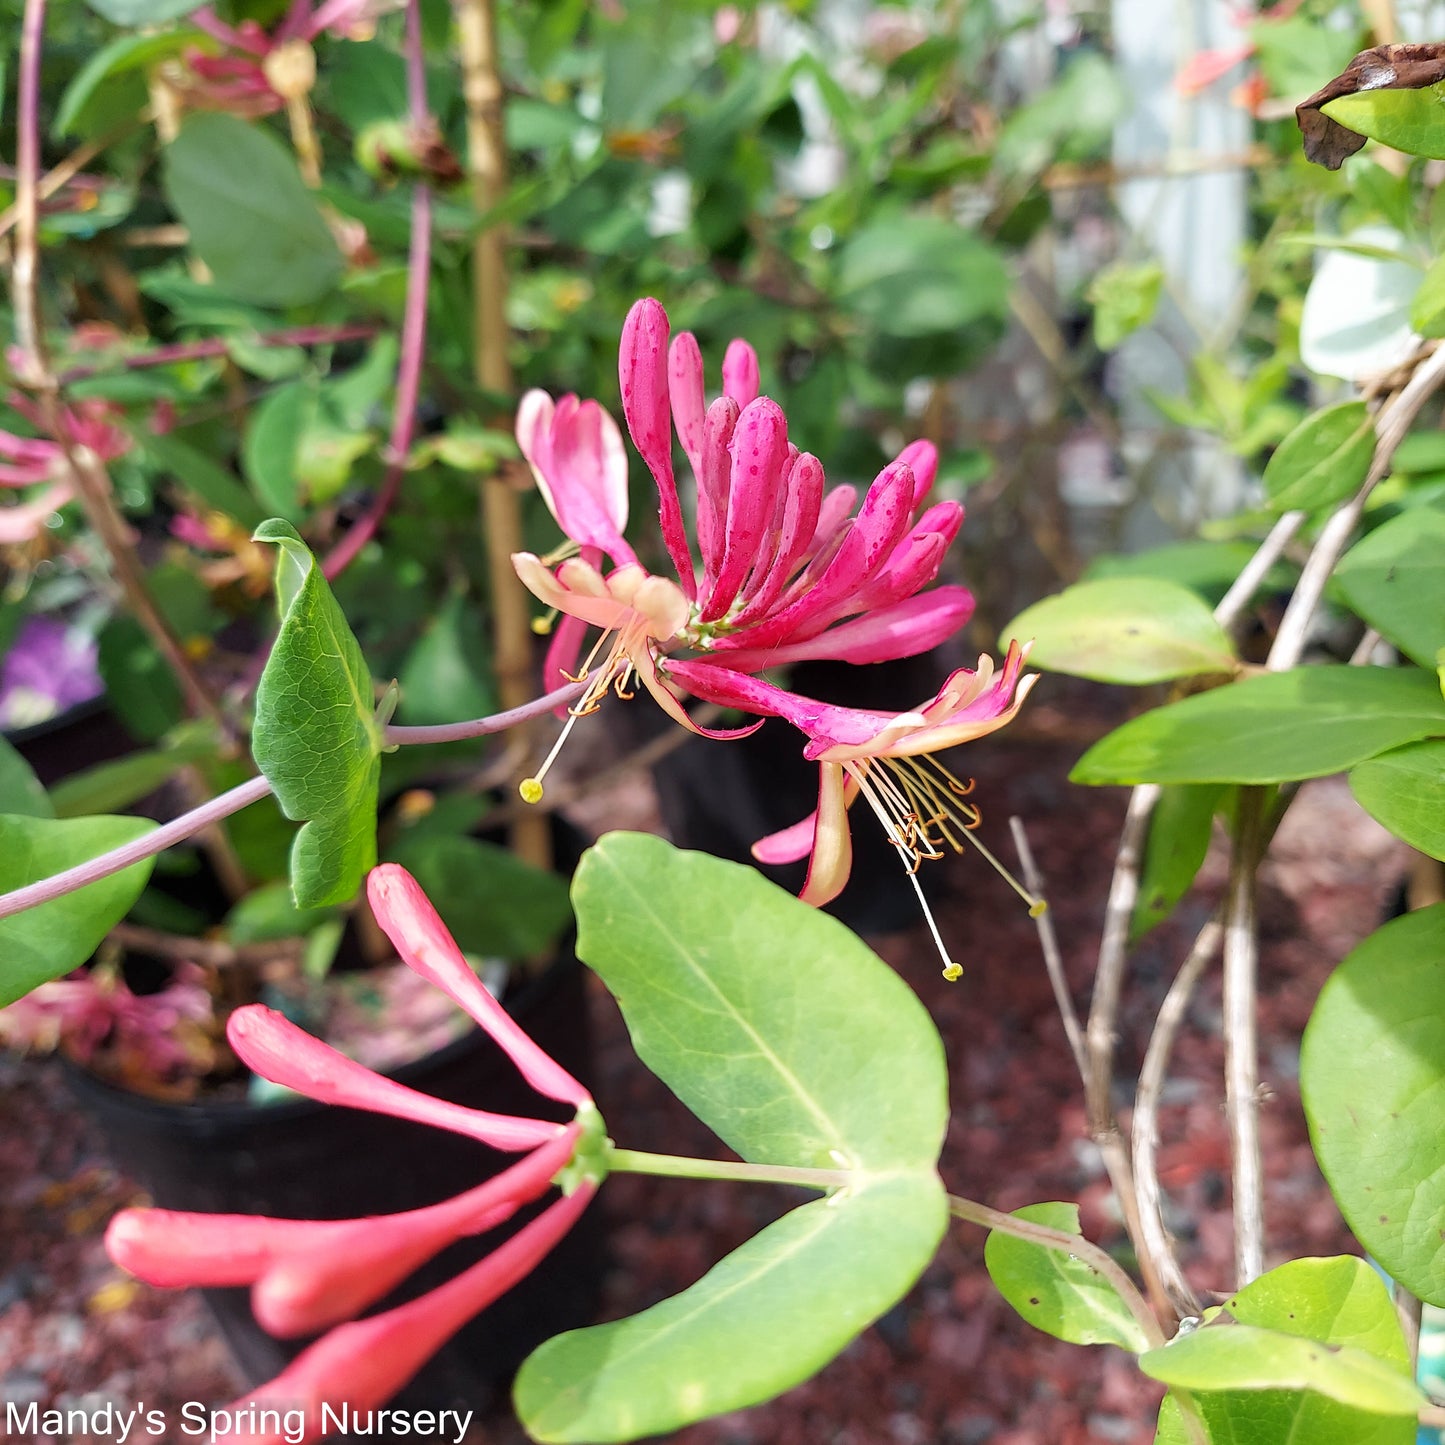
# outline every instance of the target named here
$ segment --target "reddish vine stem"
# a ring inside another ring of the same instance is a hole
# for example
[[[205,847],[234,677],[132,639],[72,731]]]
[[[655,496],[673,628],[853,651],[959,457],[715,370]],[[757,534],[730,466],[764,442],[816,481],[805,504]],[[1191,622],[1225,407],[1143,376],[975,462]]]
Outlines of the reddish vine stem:
[[[381,525],[399,493],[415,431],[417,403],[425,344],[430,272],[432,211],[430,187],[418,181],[412,194],[407,287],[392,421],[383,481],[371,503],[322,562],[323,575],[331,581],[344,572]],[[408,0],[406,19],[406,59],[410,121],[417,133],[425,132],[432,124],[427,98],[418,0]]]
[[[56,899],[182,842],[272,792],[272,785],[266,778],[256,776],[136,840],[62,872],[0,896],[0,919]],[[545,715],[555,708],[575,701],[586,684],[578,683],[558,689],[517,708],[470,721],[436,727],[388,727],[385,739],[390,746],[449,741],[492,734]]]
[[[114,370],[130,371],[226,356],[232,344],[231,339],[216,337],[164,346],[118,358],[111,362],[84,363],[68,368],[58,376],[59,384],[63,386]],[[365,323],[333,326],[321,325],[297,327],[247,338],[252,344],[264,347],[313,346],[368,339],[376,334],[376,328]]]

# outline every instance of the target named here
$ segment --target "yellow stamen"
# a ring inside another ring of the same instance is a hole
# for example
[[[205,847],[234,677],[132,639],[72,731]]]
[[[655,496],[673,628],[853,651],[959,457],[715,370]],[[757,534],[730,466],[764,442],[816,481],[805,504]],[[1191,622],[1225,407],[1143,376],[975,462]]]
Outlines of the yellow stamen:
[[[557,608],[550,608],[546,613],[531,620],[531,629],[535,635],[545,636],[550,634],[559,614]]]

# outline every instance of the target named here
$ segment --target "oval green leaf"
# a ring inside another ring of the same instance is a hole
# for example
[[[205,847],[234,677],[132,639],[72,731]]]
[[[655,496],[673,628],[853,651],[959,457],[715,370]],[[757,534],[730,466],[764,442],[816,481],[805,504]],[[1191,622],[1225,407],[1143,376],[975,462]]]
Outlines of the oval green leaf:
[[[1220,784],[1195,785],[1170,785],[1163,788],[1150,820],[1137,897],[1130,924],[1130,937],[1136,940],[1169,917],[1179,900],[1188,892],[1206,856],[1213,831],[1213,818],[1226,792]]]
[[[1336,569],[1335,581],[1350,606],[1368,623],[1422,667],[1435,668],[1438,654],[1445,645],[1445,511],[1430,507],[1417,507],[1381,525],[1349,550]]]
[[[862,1170],[934,1169],[947,1120],[946,1073],[941,1043],[931,1018],[906,984],[842,923],[802,903],[749,867],[677,849],[655,836],[609,833],[585,855],[572,886],[580,955],[617,998],[639,1057],[727,1144],[751,1162]]]
[[[1347,128],[1405,153],[1430,158],[1445,159],[1445,87],[1435,85],[1416,89],[1385,88],[1363,91],[1337,98],[1322,107],[1323,113]]]
[[[693,1287],[629,1319],[560,1335],[539,1348],[523,1365],[513,1389],[518,1414],[533,1439],[545,1442],[615,1442],[651,1436],[765,1400],[811,1377],[903,1294],[931,1260],[946,1225],[947,1209],[938,1180],[914,1175],[879,1179],[793,1210],[726,1257]]]
[[[1374,453],[1376,439],[1372,419],[1364,402],[1349,401],[1326,407],[1306,418],[1286,436],[1267,462],[1262,481],[1271,506],[1277,510],[1313,510],[1334,504],[1357,491],[1364,480]]]
[[[1302,1041],[1301,1092],[1317,1159],[1344,1216],[1363,1245],[1412,1293],[1432,1304],[1445,1305],[1445,1043],[1445,904],[1438,904],[1389,922],[1357,946],[1341,963],[1322,990]]]
[[[1120,577],[1081,582],[1024,610],[1000,635],[1034,640],[1029,662],[1042,668],[1106,682],[1140,685],[1193,675],[1234,671],[1236,663],[1230,640],[1198,594],[1178,584],[1141,577]]]
[[[291,852],[291,882],[297,907],[310,908],[350,901],[376,857],[376,813],[383,733],[376,723],[372,681],[361,650],[309,549],[288,522],[272,519],[256,531],[255,540],[279,544],[277,587],[282,625],[257,689],[252,753],[287,818],[307,821],[297,834]]]
[[[190,234],[191,247],[212,271],[217,287],[239,298],[267,307],[296,306],[318,301],[334,287],[342,271],[341,255],[313,196],[302,182],[294,160],[278,140],[259,127],[218,111],[192,115],[166,151],[164,177],[168,199]]]
[[[1433,676],[1412,670],[1327,666],[1258,675],[1168,705],[1131,720],[1090,748],[1071,773],[1072,781],[1088,784],[1185,783],[1213,782],[1263,784],[1322,776],[1349,768],[1382,752],[1427,737],[1445,736],[1445,702]]]
[[[61,976],[84,964],[109,931],[132,907],[148,880],[154,860],[147,859],[57,899],[0,920],[0,1006],[13,1002],[41,983]],[[133,841],[153,830],[156,825],[148,819],[102,816],[60,821],[41,817],[0,815],[0,892],[8,892],[49,877]]]
[[[989,1233],[985,1247],[985,1263],[992,1281],[1004,1297],[1025,1320],[1046,1333],[1075,1344],[1114,1344],[1136,1353],[1147,1350],[1151,1344],[1142,1327],[1112,1285],[1083,1259],[995,1230]],[[1012,1212],[1016,1218],[1082,1237],[1077,1204],[1056,1202],[1033,1205]]]
[[[46,818],[54,816],[54,807],[43,786],[27,762],[4,737],[0,735],[0,813]]]
[[[1350,773],[1350,787],[1357,801],[1383,826],[1414,848],[1435,858],[1445,860],[1445,741],[1427,740],[1387,752],[1358,765]]]
[[[1308,1339],[1247,1325],[1207,1326],[1139,1357],[1141,1371],[1163,1383],[1193,1391],[1312,1391],[1367,1413],[1413,1417],[1425,1400],[1406,1373],[1372,1355],[1347,1346],[1329,1346]],[[1260,1434],[1259,1439],[1288,1438]]]

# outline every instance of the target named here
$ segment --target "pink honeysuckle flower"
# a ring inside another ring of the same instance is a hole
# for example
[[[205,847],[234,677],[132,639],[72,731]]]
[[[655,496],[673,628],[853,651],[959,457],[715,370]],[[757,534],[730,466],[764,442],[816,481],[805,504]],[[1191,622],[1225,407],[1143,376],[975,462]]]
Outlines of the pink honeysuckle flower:
[[[827,490],[822,464],[789,440],[784,412],[759,387],[758,356],[744,340],[732,341],[723,363],[723,396],[707,404],[701,350],[690,332],[672,336],[663,306],[648,297],[632,306],[619,348],[619,376],[627,429],[657,483],[661,531],[677,580],[646,579],[654,605],[640,621],[636,609],[604,615],[603,594],[644,596],[643,580],[627,573],[637,563],[620,534],[626,520],[624,475],[611,441],[617,430],[598,404],[529,392],[518,418],[518,437],[555,519],[583,554],[555,570],[530,552],[513,556],[518,576],[545,604],[567,615],[548,656],[548,685],[575,674],[593,679],[574,715],[595,709],[609,685],[625,688],[634,672],[676,720],[693,728],[680,699],[656,675],[656,658],[688,650],[747,674],[806,658],[877,662],[926,652],[966,623],[974,603],[966,587],[947,586],[919,595],[937,576],[944,553],[962,525],[963,508],[953,501],[924,505],[939,466],[936,448],[926,440],[911,444],[876,477],[857,509],[857,489],[844,485]],[[576,664],[586,626],[619,627],[632,625],[632,645],[618,643],[599,672]],[[673,466],[674,433],[693,474],[696,558]],[[551,757],[523,788],[536,798]],[[604,577],[601,554],[611,555],[616,570]]]
[[[574,1106],[578,1116],[569,1124],[489,1113],[433,1098],[364,1068],[260,1005],[237,1009],[227,1029],[234,1050],[255,1072],[312,1098],[430,1124],[524,1156],[497,1177],[436,1205],[387,1216],[337,1221],[289,1220],[134,1209],[118,1213],[107,1231],[106,1245],[114,1262],[156,1287],[250,1285],[256,1318],[270,1333],[290,1338],[328,1330],[274,1380],[231,1408],[234,1421],[262,1420],[273,1406],[304,1410],[308,1442],[325,1434],[322,1405],[372,1410],[401,1388],[449,1336],[528,1273],[569,1230],[596,1191],[597,1179],[587,1175],[495,1251],[445,1284],[400,1307],[357,1321],[355,1317],[454,1241],[491,1230],[546,1192],[588,1141],[598,1138],[601,1124],[586,1088],[531,1040],[479,981],[414,879],[397,865],[381,865],[368,876],[368,896],[374,914],[407,965],[447,994],[496,1041],[539,1094]],[[266,1443],[283,1437],[263,1431],[227,1437]]]
[[[915,875],[922,860],[941,857],[944,845],[961,852],[966,839],[1018,887],[971,831],[979,824],[979,810],[963,800],[971,790],[933,755],[1000,729],[1016,715],[1037,676],[1019,677],[1029,646],[1012,642],[1001,671],[984,655],[975,671],[960,668],[947,679],[937,694],[913,711],[886,713],[834,706],[795,694],[707,659],[665,663],[668,676],[700,698],[787,720],[808,736],[804,757],[821,764],[818,810],[794,826],[760,840],[752,850],[760,862],[771,864],[810,859],[802,900],[820,907],[842,891],[851,870],[852,850],[847,811],[860,795],[869,803],[906,865],[950,979],[962,972],[949,958]],[[1033,909],[1041,902],[1019,889]]]
[[[31,499],[0,509],[0,543],[19,543],[33,539],[44,531],[48,518],[75,496],[65,447],[86,448],[104,463],[124,453],[130,446],[128,435],[113,421],[117,413],[107,402],[88,398],[63,410],[64,442],[48,437],[24,437],[0,428],[0,488],[17,488],[46,484],[46,489]],[[12,393],[6,400],[9,406],[38,428],[43,429],[43,417],[38,407],[28,399]]]

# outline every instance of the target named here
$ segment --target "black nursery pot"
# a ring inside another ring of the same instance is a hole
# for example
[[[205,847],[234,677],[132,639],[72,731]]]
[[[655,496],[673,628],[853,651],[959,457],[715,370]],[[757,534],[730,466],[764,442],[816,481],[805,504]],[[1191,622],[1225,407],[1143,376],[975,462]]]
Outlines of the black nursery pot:
[[[181,1210],[330,1220],[396,1212],[439,1201],[493,1177],[515,1161],[476,1142],[418,1124],[301,1099],[260,1106],[236,1102],[177,1105],[148,1100],[72,1068],[71,1087],[103,1131],[116,1163],[144,1185],[158,1206]],[[487,1409],[532,1348],[560,1331],[588,1323],[594,1315],[602,1271],[598,1211],[592,1210],[524,1281],[461,1330],[395,1400],[407,1409]],[[566,1121],[567,1108],[538,1098],[492,1039],[475,1030],[431,1056],[395,1071],[394,1078],[419,1090],[466,1106]],[[506,1003],[511,1016],[553,1057],[585,1080],[591,1058],[582,968],[566,954],[544,973],[523,983]],[[256,1385],[276,1375],[309,1342],[274,1340],[253,1321],[246,1289],[202,1290],[243,1373]],[[509,1238],[545,1206],[545,1198],[494,1231],[453,1245],[382,1301],[377,1310],[399,1304],[452,1277]]]

